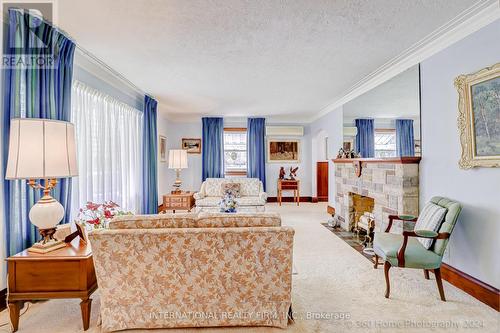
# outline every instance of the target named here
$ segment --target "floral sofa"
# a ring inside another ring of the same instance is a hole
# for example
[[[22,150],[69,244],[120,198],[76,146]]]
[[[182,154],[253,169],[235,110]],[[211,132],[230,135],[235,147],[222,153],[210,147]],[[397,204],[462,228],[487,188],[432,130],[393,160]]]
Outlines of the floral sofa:
[[[240,183],[240,196],[235,199],[238,204],[238,211],[243,212],[261,212],[265,211],[265,206],[267,199],[267,195],[264,191],[262,182],[256,178],[207,178],[202,184],[200,191],[194,194],[196,207],[196,211],[219,211],[219,203],[224,195],[223,184],[228,183]]]
[[[279,215],[270,213],[243,213],[227,214],[202,212],[198,213],[131,216],[118,216],[110,222],[109,229],[99,229],[88,233],[93,252],[93,257],[101,298],[102,331],[134,329],[199,327],[240,326],[263,326],[285,328],[288,322],[288,314],[291,304],[292,257],[294,230],[289,227],[282,227]]]

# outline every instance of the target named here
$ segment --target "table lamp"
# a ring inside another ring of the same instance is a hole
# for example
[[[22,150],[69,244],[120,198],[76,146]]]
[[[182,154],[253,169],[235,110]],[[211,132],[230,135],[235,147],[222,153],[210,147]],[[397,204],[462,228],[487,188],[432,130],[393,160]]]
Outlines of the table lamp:
[[[187,156],[187,151],[182,149],[173,149],[169,151],[168,168],[176,170],[176,180],[173,185],[172,194],[181,193],[181,189],[180,189],[182,182],[180,178],[180,173],[181,169],[184,169],[188,167]]]
[[[28,251],[39,253],[46,253],[65,246],[65,242],[55,240],[53,236],[56,230],[56,225],[63,219],[65,211],[62,205],[50,195],[51,190],[57,185],[57,179],[78,176],[77,166],[74,125],[69,122],[34,118],[17,118],[11,120],[10,131],[10,136],[6,178],[10,180],[21,179],[27,179],[29,185],[36,190],[43,190],[43,197],[30,209],[29,216],[31,223],[38,227],[43,239],[32,246]],[[41,181],[36,180],[44,179],[43,186]]]

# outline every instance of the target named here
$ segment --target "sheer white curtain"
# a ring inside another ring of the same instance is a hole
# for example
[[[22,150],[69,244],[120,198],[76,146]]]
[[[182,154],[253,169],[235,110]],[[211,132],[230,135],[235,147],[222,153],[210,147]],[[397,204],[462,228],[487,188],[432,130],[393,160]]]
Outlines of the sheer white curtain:
[[[139,212],[141,203],[140,197],[141,187],[143,113],[140,111],[78,81],[74,81],[72,88],[72,121],[75,125],[79,174],[72,182],[72,218],[89,201],[100,203],[104,201],[112,200],[125,209],[134,212]]]

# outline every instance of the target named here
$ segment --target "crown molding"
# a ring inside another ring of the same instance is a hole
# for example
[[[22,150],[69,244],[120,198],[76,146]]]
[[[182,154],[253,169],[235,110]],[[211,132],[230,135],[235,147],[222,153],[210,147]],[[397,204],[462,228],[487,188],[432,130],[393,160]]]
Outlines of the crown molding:
[[[320,110],[310,121],[314,121],[386,81],[444,49],[500,18],[500,0],[482,0],[466,10],[459,15],[424,38],[359,81],[341,96]]]

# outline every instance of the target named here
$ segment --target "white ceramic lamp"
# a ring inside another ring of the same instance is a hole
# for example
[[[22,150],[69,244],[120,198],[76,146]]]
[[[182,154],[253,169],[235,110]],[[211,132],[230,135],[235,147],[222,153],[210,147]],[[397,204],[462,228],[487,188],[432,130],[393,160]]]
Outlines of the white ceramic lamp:
[[[181,193],[181,188],[182,182],[180,178],[180,173],[181,169],[184,169],[188,167],[187,156],[187,151],[182,149],[173,149],[169,151],[169,155],[168,168],[176,170],[176,180],[173,185],[173,189],[172,193]]]
[[[43,189],[44,196],[30,209],[29,216],[31,223],[38,227],[43,239],[28,250],[34,252],[45,253],[64,246],[62,242],[56,241],[53,237],[57,225],[64,216],[64,208],[59,202],[50,196],[50,191],[56,186],[58,178],[65,178],[77,176],[77,168],[74,125],[68,122],[45,119],[29,118],[11,119],[9,148],[6,179],[27,179],[30,186],[36,189]],[[36,182],[40,179],[44,179],[44,185]]]

